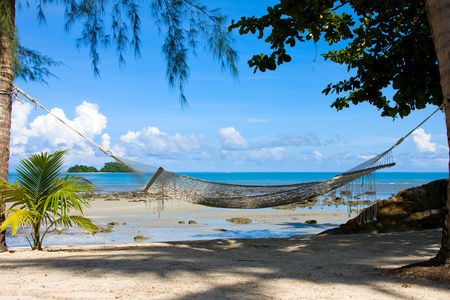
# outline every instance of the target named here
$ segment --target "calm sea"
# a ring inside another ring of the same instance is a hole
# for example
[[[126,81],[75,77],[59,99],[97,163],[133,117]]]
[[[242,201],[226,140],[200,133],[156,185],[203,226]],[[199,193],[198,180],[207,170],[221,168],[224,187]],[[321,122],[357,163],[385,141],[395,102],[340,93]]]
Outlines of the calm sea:
[[[306,182],[317,181],[329,179],[338,174],[337,173],[327,172],[233,172],[229,173],[213,172],[185,172],[181,174],[205,180],[226,183],[252,185],[273,185],[292,184]],[[377,194],[377,198],[384,199],[400,191],[408,188],[422,185],[432,181],[449,177],[448,173],[444,172],[379,172],[375,174]],[[129,192],[143,189],[136,184],[128,174],[124,173],[80,173],[75,175],[81,176],[93,183],[100,192],[110,193],[117,192]],[[10,173],[8,181],[13,182],[17,177],[17,173]]]

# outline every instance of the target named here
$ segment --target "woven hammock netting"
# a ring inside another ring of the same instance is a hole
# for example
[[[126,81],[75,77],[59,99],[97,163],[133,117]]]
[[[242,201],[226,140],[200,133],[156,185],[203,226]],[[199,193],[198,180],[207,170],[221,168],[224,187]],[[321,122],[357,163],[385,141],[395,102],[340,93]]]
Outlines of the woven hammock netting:
[[[345,196],[349,201],[354,200],[361,202],[361,197],[374,198],[374,185],[370,175],[375,171],[395,165],[392,160],[391,150],[388,150],[345,172],[327,180],[286,185],[259,186],[255,185],[244,185],[213,182],[182,175],[125,159],[112,157],[133,169],[129,174],[139,186],[143,187],[145,191],[158,200],[171,199],[176,199],[188,202],[212,207],[246,209],[273,207],[296,203],[305,203],[310,199],[334,190],[341,188],[341,195]],[[345,185],[354,182],[349,186]]]

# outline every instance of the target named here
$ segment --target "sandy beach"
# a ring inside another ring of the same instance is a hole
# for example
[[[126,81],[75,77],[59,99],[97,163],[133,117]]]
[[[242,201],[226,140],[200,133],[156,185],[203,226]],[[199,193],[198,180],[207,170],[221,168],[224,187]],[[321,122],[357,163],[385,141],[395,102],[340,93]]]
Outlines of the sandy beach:
[[[449,284],[426,281],[396,278],[389,271],[405,265],[426,260],[435,255],[439,248],[441,230],[428,230],[420,232],[368,235],[316,236],[281,238],[216,238],[207,240],[168,242],[154,242],[154,235],[148,241],[122,244],[82,246],[78,245],[46,247],[44,251],[32,251],[26,248],[14,248],[9,252],[0,253],[0,279],[3,283],[0,292],[0,299],[308,299],[313,298],[324,299],[448,299],[450,292]],[[93,199],[91,208],[84,212],[100,225],[113,221],[119,223],[112,230],[117,231],[128,226],[125,222],[143,218],[149,229],[166,226],[174,230],[189,227],[196,231],[210,231],[217,229],[201,223],[207,220],[222,220],[222,227],[267,226],[291,226],[301,232],[301,225],[307,220],[317,220],[318,231],[323,224],[331,222],[342,223],[348,219],[347,211],[317,210],[255,210],[243,211],[215,210],[177,201],[167,202],[159,218],[154,203],[122,199]],[[253,224],[231,224],[225,220],[232,217],[250,218]],[[196,219],[198,225],[188,225],[188,219]]]
[[[298,238],[221,240],[105,246],[81,246],[50,248],[42,252],[25,250],[1,253],[0,278],[3,284],[0,293],[0,299],[312,299],[448,299],[450,288],[448,284],[396,278],[388,272],[403,265],[421,261],[434,255],[438,249],[440,238],[440,229],[420,232],[370,235],[320,236]]]

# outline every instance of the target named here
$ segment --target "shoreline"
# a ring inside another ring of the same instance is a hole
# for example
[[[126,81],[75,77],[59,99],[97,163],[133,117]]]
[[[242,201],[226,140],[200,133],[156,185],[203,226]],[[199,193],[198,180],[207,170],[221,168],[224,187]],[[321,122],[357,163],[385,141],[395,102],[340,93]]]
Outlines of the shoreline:
[[[233,209],[213,208],[175,200],[165,200],[164,210],[158,211],[158,201],[143,202],[140,198],[136,199],[119,197],[118,198],[98,197],[93,196],[90,200],[91,207],[84,210],[84,216],[90,219],[100,228],[94,236],[76,227],[68,228],[59,227],[48,233],[44,240],[43,246],[92,245],[134,244],[145,242],[157,243],[196,240],[238,239],[253,238],[284,238],[315,235],[326,230],[340,225],[349,219],[347,211],[315,208],[305,208],[293,210],[285,209]],[[25,230],[19,230],[15,236],[11,236],[8,228],[7,235],[7,243],[11,250],[29,246],[26,237],[30,234]],[[248,222],[248,224],[235,223],[235,219]]]

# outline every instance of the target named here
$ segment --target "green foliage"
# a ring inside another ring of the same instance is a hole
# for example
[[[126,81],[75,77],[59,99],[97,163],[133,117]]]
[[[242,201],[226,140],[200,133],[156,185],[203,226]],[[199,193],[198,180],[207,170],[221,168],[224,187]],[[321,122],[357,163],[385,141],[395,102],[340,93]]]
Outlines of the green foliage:
[[[108,162],[110,163],[105,163],[104,167],[100,169],[100,172],[111,172],[115,173],[128,172],[133,172],[133,170],[129,167],[120,163],[116,162]]]
[[[17,42],[16,46],[14,64],[14,69],[15,77],[23,79],[25,81],[36,81],[46,83],[46,78],[53,77],[55,76],[50,72],[49,68],[63,64],[60,62],[54,61],[53,59],[38,52],[27,48],[23,48],[21,44]]]
[[[77,165],[70,167],[68,170],[69,173],[87,173],[98,172],[98,170],[94,167],[92,166]]]
[[[239,34],[259,33],[259,38],[270,44],[273,51],[270,55],[262,54],[256,55],[248,62],[250,67],[254,67],[255,71],[275,70],[278,66],[291,59],[287,53],[286,46],[294,47],[296,43],[310,40],[317,42],[322,39],[332,46],[347,39],[348,45],[339,50],[333,49],[322,55],[327,60],[348,66],[348,71],[356,74],[349,78],[327,86],[323,91],[324,94],[335,93],[342,96],[337,97],[332,106],[340,110],[350,105],[367,101],[381,110],[382,116],[399,117],[407,116],[413,109],[422,109],[428,104],[441,105],[442,95],[437,59],[428,23],[424,0],[406,0],[280,0],[280,4],[267,8],[268,14],[261,17],[242,17],[240,21],[232,24],[229,29],[239,28]],[[395,90],[395,94],[390,100],[383,94],[387,88]],[[267,29],[271,31],[266,38],[263,32]],[[352,11],[351,16],[343,11]]]
[[[73,216],[69,214],[72,209],[83,214],[83,206],[89,207],[89,202],[78,193],[91,190],[93,186],[80,177],[70,176],[60,177],[63,164],[63,156],[67,151],[58,151],[53,154],[42,153],[33,155],[21,162],[17,169],[18,179],[14,184],[6,182],[0,182],[1,195],[5,203],[11,203],[11,207],[4,213],[9,216],[0,226],[0,230],[5,230],[10,224],[13,236],[20,227],[32,226],[30,247],[34,250],[42,250],[42,242],[48,231],[53,225],[71,226],[76,225],[89,231],[94,235],[94,230],[99,229],[89,219],[79,216]],[[43,227],[43,233],[40,232]]]
[[[204,46],[220,64],[223,70],[228,68],[233,76],[237,76],[238,72],[236,64],[238,59],[237,53],[233,48],[234,41],[225,26],[225,18],[218,9],[209,9],[197,0],[108,0],[47,0],[45,1],[36,1],[35,7],[37,11],[38,20],[42,23],[46,23],[46,17],[44,11],[45,6],[51,4],[58,4],[65,8],[65,30],[70,31],[74,28],[81,28],[80,34],[76,41],[77,48],[88,47],[93,70],[96,76],[100,76],[100,49],[112,47],[116,50],[120,65],[126,64],[125,54],[129,48],[133,49],[136,58],[140,58],[141,39],[141,17],[143,13],[142,6],[149,7],[157,28],[164,36],[162,51],[167,61],[166,74],[170,87],[179,89],[181,105],[187,104],[184,92],[184,87],[187,82],[189,75],[188,59],[189,53],[196,54],[196,49],[202,40]],[[22,67],[18,75],[33,80],[40,80],[44,77],[49,75],[47,66],[58,64],[47,57],[32,51],[24,51],[25,48],[18,48],[20,61],[17,65]],[[28,8],[32,6],[29,0],[21,0],[19,6],[24,2]],[[31,60],[33,68],[28,66]],[[0,22],[0,34],[2,25]]]

